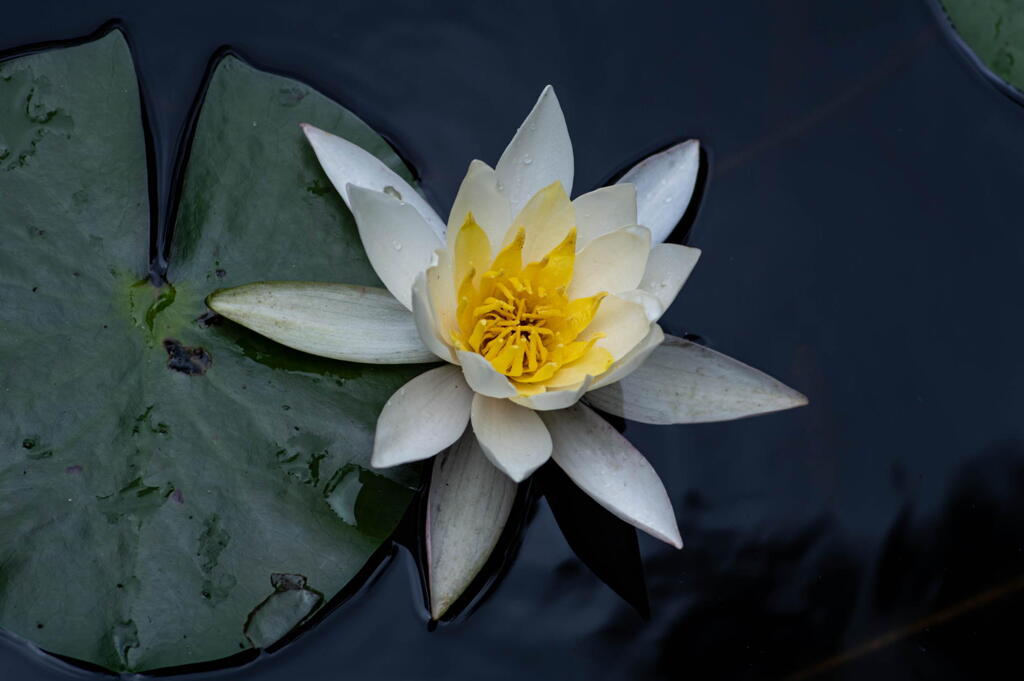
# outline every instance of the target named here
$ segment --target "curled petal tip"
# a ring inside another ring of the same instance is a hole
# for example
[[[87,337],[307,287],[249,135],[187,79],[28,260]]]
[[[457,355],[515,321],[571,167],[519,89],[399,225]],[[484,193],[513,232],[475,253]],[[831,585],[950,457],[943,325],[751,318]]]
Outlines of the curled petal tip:
[[[520,483],[530,476],[539,466],[528,469],[512,470],[505,466],[496,466],[499,470],[515,483]]]
[[[675,145],[641,160],[622,177],[620,181],[634,183],[637,196],[638,222],[650,228],[655,242],[661,242],[666,239],[684,215],[692,197],[700,167],[699,143],[695,138]]]

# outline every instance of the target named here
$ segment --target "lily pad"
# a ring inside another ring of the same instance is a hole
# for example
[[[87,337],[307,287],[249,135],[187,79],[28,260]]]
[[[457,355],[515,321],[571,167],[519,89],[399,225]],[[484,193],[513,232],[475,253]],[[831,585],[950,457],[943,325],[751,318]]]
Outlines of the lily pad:
[[[149,276],[150,211],[145,137],[134,65],[123,36],[116,30],[90,43],[26,56],[0,63],[0,395],[0,625],[52,652],[119,671],[140,671],[219,659],[253,646],[244,628],[296,594],[334,595],[351,580],[395,527],[411,498],[416,472],[402,468],[379,474],[368,471],[375,419],[388,396],[423,367],[371,367],[309,358],[208,315],[203,300],[213,289],[266,278],[379,284],[361,249],[353,220],[327,181],[297,126],[303,121],[340,133],[374,153],[407,178],[409,173],[385,142],[350,112],[300,82],[256,70],[231,55],[221,58],[211,76],[191,147],[170,253],[169,282],[154,287]],[[284,608],[254,639],[262,646],[316,609],[321,600],[300,597],[302,613]],[[303,587],[281,590],[274,579],[283,573]]]
[[[956,30],[981,61],[998,77],[1015,87],[1020,92],[1024,92],[1024,4],[1018,0],[941,0]]]

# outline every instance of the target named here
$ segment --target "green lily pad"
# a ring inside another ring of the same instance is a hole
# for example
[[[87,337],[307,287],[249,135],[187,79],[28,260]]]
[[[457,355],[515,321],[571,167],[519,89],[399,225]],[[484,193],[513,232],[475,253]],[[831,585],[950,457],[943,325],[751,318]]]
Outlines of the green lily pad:
[[[1000,78],[1024,93],[1024,4],[1019,0],[941,0],[955,28],[978,57]]]
[[[122,35],[116,30],[93,42],[0,63],[0,479],[0,625],[52,652],[119,671],[147,670],[219,659],[271,641],[320,606],[319,593],[327,601],[351,580],[396,526],[418,481],[409,468],[379,473],[368,470],[375,419],[388,396],[423,367],[372,367],[320,360],[283,348],[227,322],[209,321],[203,299],[214,289],[266,278],[379,284],[361,248],[353,220],[319,168],[297,125],[304,121],[345,135],[409,178],[409,173],[384,141],[348,111],[300,82],[258,71],[227,55],[212,74],[190,152],[170,254],[169,283],[156,288],[147,280],[150,224],[145,141],[133,62]],[[302,588],[280,589],[274,575],[287,575]]]

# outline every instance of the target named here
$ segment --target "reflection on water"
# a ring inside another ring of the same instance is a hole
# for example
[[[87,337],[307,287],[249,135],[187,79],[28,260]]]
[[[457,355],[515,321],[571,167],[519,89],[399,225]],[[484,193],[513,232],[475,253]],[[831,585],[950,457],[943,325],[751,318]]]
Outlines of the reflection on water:
[[[416,564],[416,508],[410,510],[396,546],[381,552],[363,572],[364,589],[345,592],[291,643],[241,669],[207,672],[194,678],[560,679],[987,678],[1015,666],[1024,573],[1024,454],[1021,280],[1020,190],[1024,152],[1024,108],[1001,94],[968,63],[925,3],[803,1],[675,4],[565,3],[514,9],[466,2],[458,9],[385,2],[363,7],[337,3],[153,6],[108,0],[60,8],[9,9],[0,28],[0,47],[87,33],[110,16],[122,16],[135,44],[161,167],[167,170],[210,53],[226,41],[256,63],[298,76],[344,103],[386,134],[420,171],[426,192],[444,214],[470,158],[495,159],[543,83],[554,82],[574,136],[578,193],[599,185],[643,154],[688,136],[701,137],[709,167],[700,208],[686,239],[705,254],[664,325],[672,334],[697,333],[714,347],[765,370],[812,398],[803,410],[732,423],[670,428],[625,424],[625,434],[651,459],[672,495],[687,548],[679,552],[641,536],[638,561],[632,538],[602,516],[590,527],[584,501],[562,496],[557,472],[545,471],[516,507],[525,531],[507,538],[479,594],[453,621],[428,626]],[[0,648],[0,663],[11,679],[94,677],[42,658],[8,637]],[[334,489],[347,506],[359,476]]]

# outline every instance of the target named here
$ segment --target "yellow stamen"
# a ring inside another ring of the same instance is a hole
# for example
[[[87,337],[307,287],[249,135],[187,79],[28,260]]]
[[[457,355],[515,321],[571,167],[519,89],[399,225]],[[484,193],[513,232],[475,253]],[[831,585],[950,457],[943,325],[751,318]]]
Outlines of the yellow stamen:
[[[493,261],[488,263],[490,248],[486,235],[470,215],[455,239],[455,273],[458,292],[457,327],[451,331],[457,347],[479,353],[489,361],[495,370],[509,377],[524,396],[562,385],[582,372],[603,372],[610,364],[610,353],[594,345],[602,336],[598,333],[585,341],[576,340],[581,332],[589,325],[606,293],[570,301],[566,293],[572,278],[575,256],[576,230],[571,228],[565,238],[539,261],[522,264],[525,231],[520,227]]]

